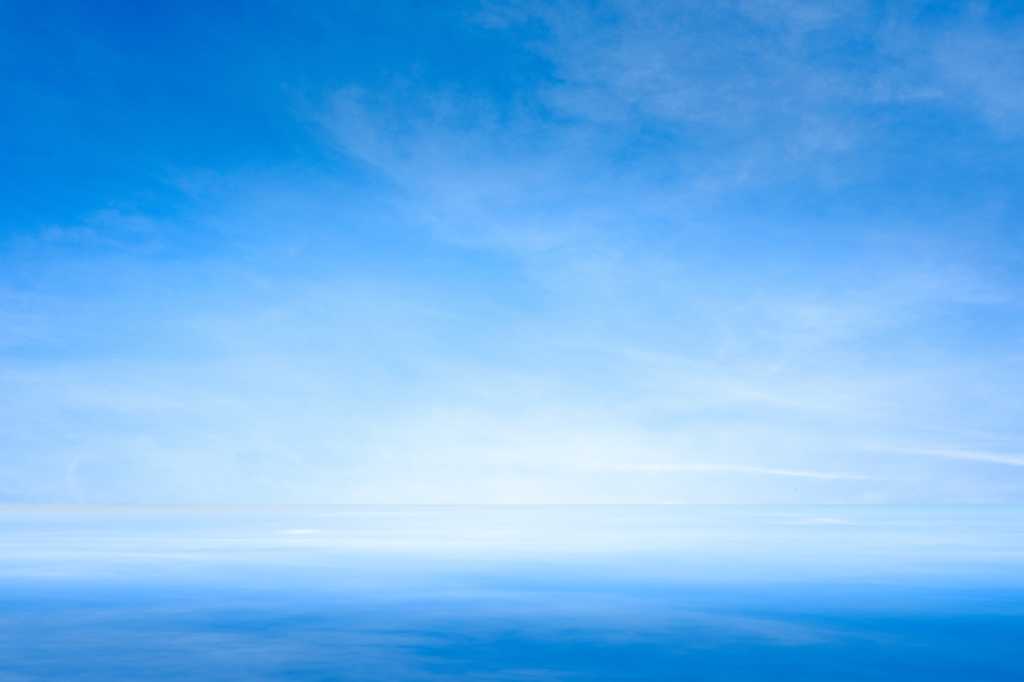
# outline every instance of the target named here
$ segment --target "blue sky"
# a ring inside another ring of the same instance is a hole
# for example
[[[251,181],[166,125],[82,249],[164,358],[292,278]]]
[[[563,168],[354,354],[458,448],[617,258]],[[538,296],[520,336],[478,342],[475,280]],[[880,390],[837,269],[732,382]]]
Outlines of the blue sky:
[[[11,502],[326,503],[592,502],[893,503],[1015,502],[1024,499],[1024,231],[1024,8],[1017,3],[723,2],[432,3],[176,3],[161,8],[118,2],[6,3],[0,10],[4,86],[0,120],[0,500]]]

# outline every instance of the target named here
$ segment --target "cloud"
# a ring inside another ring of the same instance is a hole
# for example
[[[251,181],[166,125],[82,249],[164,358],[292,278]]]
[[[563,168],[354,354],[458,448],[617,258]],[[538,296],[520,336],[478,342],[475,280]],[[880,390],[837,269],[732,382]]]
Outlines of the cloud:
[[[982,451],[967,449],[955,449],[920,447],[885,447],[878,451],[889,453],[908,455],[913,455],[971,462],[991,463],[1013,467],[1024,467],[1024,455]]]
[[[381,131],[384,141],[407,151],[381,153],[403,184],[390,201],[411,207],[385,236],[421,234],[417,246],[457,263],[490,252],[515,264],[477,273],[425,271],[405,252],[354,241],[342,227],[369,220],[376,207],[346,209],[333,186],[306,188],[246,183],[189,221],[213,224],[227,239],[218,255],[181,270],[154,268],[139,282],[137,256],[104,261],[104,279],[77,296],[36,300],[37,332],[62,354],[60,362],[5,367],[10,424],[4,443],[27,456],[4,469],[7,499],[145,502],[519,502],[534,503],[858,501],[867,489],[884,499],[920,499],[901,464],[864,459],[859,446],[867,429],[886,442],[904,442],[938,418],[960,430],[985,424],[998,433],[1014,421],[1010,404],[973,415],[954,398],[1004,365],[1000,355],[977,359],[973,369],[941,357],[925,363],[885,344],[927,342],[919,327],[934,310],[945,316],[952,305],[1002,307],[1011,299],[977,270],[951,260],[946,245],[921,248],[913,271],[905,258],[884,259],[898,239],[843,253],[811,290],[764,277],[763,263],[696,246],[669,249],[601,225],[548,249],[490,239],[455,241],[419,213],[437,198],[415,173],[454,162],[419,150],[436,148],[431,126],[402,142]],[[475,178],[517,177],[485,141],[463,153],[477,162],[481,174],[455,172],[472,194]],[[289,237],[273,231],[286,221],[306,225],[300,270],[281,269]],[[629,224],[636,215],[613,199],[600,207],[609,224]],[[126,281],[139,293],[177,291],[158,308],[123,295]],[[562,213],[531,214],[537,229],[560,225]],[[465,211],[445,209],[442,220],[470,231]],[[518,225],[518,210],[501,206],[494,219]],[[716,273],[698,270],[693,257],[714,259]],[[109,319],[102,328],[73,320]],[[633,462],[658,463],[660,474]],[[941,467],[919,474],[942,478]],[[38,428],[59,421],[60,431]]]
[[[938,80],[951,102],[975,110],[983,120],[1004,135],[1010,136],[1024,133],[1024,24],[1019,21],[1004,21],[996,17],[988,17],[982,14],[970,16],[962,25],[943,32],[936,36],[932,53]]]
[[[9,499],[390,502],[860,501],[1012,496],[1013,477],[994,483],[980,466],[951,484],[950,457],[888,458],[860,446],[927,442],[936,423],[966,452],[987,453],[984,433],[1003,434],[1007,451],[1017,450],[1020,283],[1013,202],[978,198],[963,174],[985,176],[984,195],[998,174],[983,158],[946,170],[943,139],[924,125],[935,116],[986,143],[991,136],[970,117],[1012,124],[1015,69],[1016,26],[955,13],[933,26],[908,10],[769,2],[491,5],[481,19],[496,49],[538,55],[500,97],[473,79],[405,76],[382,85],[350,73],[314,88],[312,130],[343,159],[263,172],[206,169],[178,182],[188,206],[152,216],[122,203],[35,232],[30,245],[0,253],[0,372],[4,451],[20,453],[0,477],[0,494]],[[989,81],[971,75],[986,61],[999,62]]]
[[[614,120],[614,116],[650,115],[667,122],[707,124],[717,128],[749,130],[753,126],[794,125],[812,120],[816,111],[821,111],[835,98],[850,98],[857,91],[850,87],[851,74],[833,70],[823,61],[812,60],[801,40],[788,40],[790,26],[806,25],[797,11],[774,12],[765,4],[746,3],[739,8],[725,4],[710,6],[705,3],[612,3],[602,11],[581,6],[543,13],[553,33],[546,52],[555,64],[561,84],[551,91],[555,103],[568,111],[595,120]],[[817,13],[824,19],[830,13]]]
[[[1019,21],[969,7],[938,22],[927,22],[918,6],[876,9],[864,1],[833,5],[788,1],[646,3],[625,1],[584,4],[525,4],[515,12],[489,13],[489,25],[506,28],[539,21],[547,33],[531,42],[552,67],[552,78],[542,89],[544,104],[579,127],[599,129],[604,135],[659,134],[661,145],[679,150],[676,162],[681,187],[690,187],[702,194],[725,194],[740,189],[801,180],[832,187],[865,180],[874,149],[898,143],[905,133],[900,122],[922,107],[931,107],[935,116],[966,113],[1004,136],[1020,131],[1024,77]]]
[[[871,477],[865,475],[840,472],[809,470],[781,469],[758,466],[701,464],[650,464],[633,463],[613,468],[613,470],[625,473],[683,473],[696,472],[719,473],[761,476],[775,476],[824,480],[864,480]]]
[[[342,150],[374,168],[397,187],[403,199],[401,204],[408,220],[431,229],[438,238],[469,248],[495,248],[530,254],[556,249],[580,233],[589,233],[600,209],[588,209],[585,200],[589,194],[581,183],[600,166],[585,167],[589,155],[572,142],[572,132],[563,135],[514,112],[499,112],[474,98],[456,93],[405,93],[401,88],[388,92],[371,94],[350,87],[334,94],[320,120]]]
[[[848,159],[851,151],[868,143],[874,133],[853,114],[871,77],[868,69],[830,58],[819,46],[867,32],[864,8],[859,3],[845,4],[842,9],[825,10],[800,3],[737,2],[712,4],[695,2],[673,3],[613,2],[583,5],[557,4],[532,5],[526,15],[547,27],[546,39],[535,41],[539,53],[550,62],[554,76],[541,90],[545,105],[578,128],[599,130],[603,136],[635,137],[639,127],[667,153],[661,163],[678,177],[677,191],[687,187],[701,195],[726,193],[738,187],[761,186],[796,177],[831,181],[836,174],[836,159]],[[641,147],[643,138],[635,138],[634,148]]]
[[[107,208],[95,212],[85,217],[79,224],[69,225],[51,225],[44,227],[38,235],[38,239],[44,242],[66,246],[123,249],[137,251],[152,251],[160,248],[161,242],[169,237],[169,226],[143,213],[122,210],[117,208]]]

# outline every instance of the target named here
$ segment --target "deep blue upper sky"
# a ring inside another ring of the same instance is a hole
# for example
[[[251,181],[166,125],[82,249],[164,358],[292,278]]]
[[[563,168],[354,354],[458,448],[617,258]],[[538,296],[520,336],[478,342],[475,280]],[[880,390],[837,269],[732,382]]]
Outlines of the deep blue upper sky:
[[[5,3],[0,11],[2,93],[0,144],[0,500],[200,502],[1004,502],[1024,499],[1024,231],[1024,8],[1017,3],[730,2],[373,3]]]

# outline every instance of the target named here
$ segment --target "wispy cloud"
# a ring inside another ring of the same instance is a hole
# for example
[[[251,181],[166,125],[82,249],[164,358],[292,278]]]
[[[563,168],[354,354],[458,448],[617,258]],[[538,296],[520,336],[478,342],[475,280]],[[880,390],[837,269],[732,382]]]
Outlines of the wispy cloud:
[[[979,462],[1003,465],[1014,467],[1024,467],[1024,455],[1020,454],[983,451],[968,449],[937,448],[927,447],[885,447],[878,450],[882,452],[905,455],[913,455],[971,462]]]
[[[639,121],[671,140],[714,145],[715,158],[679,162],[680,171],[697,189],[717,192],[799,178],[828,183],[856,181],[860,160],[855,156],[900,134],[888,125],[906,115],[906,108],[926,103],[943,111],[964,110],[1003,133],[1019,132],[1024,61],[1020,53],[1020,19],[1004,19],[978,2],[934,25],[922,20],[920,6],[878,8],[861,1],[826,7],[794,0],[786,2],[665,3],[611,2],[584,5],[528,3],[517,12],[488,12],[489,25],[512,25],[529,20],[540,21],[547,29],[546,39],[535,41],[538,52],[550,61],[555,76],[544,92],[547,105],[581,124],[597,126],[607,134],[621,134]],[[837,45],[859,44],[857,58],[848,58]]]
[[[1018,456],[991,451],[992,433],[1007,453],[1019,452],[1022,290],[1017,219],[1018,20],[990,9],[923,17],[915,7],[740,1],[716,3],[501,4],[450,30],[487,54],[472,78],[441,55],[407,53],[409,71],[386,78],[353,69],[310,83],[299,117],[292,97],[284,107],[313,150],[264,170],[213,167],[173,173],[178,204],[157,206],[112,196],[79,217],[28,229],[0,251],[1,448],[16,455],[1,474],[0,494],[10,499],[433,502],[833,501],[1012,498],[1018,489],[1012,471],[996,482],[985,465],[951,473],[956,460],[1017,466]],[[907,443],[932,443],[937,423],[958,447],[919,458],[886,457]]]
[[[1024,22],[1003,19],[987,12],[985,3],[976,3],[960,25],[944,30],[933,37],[931,54],[936,71],[937,84],[951,104],[972,109],[987,123],[1005,135],[1018,135],[1024,132],[1024,94],[1021,89],[1024,79]]]
[[[613,467],[613,470],[626,473],[717,473],[762,476],[773,476],[827,480],[864,480],[871,477],[860,474],[814,470],[782,469],[758,466],[700,464],[646,464],[638,463]]]

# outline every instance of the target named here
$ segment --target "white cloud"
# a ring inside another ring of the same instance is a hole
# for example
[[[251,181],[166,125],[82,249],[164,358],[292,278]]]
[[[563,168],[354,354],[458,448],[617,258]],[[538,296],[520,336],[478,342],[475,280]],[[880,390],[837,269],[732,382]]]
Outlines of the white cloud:
[[[611,470],[626,473],[718,473],[763,476],[775,476],[824,480],[864,480],[871,477],[865,475],[852,473],[815,470],[782,469],[760,466],[701,464],[652,464],[630,463],[630,464],[612,467]]]
[[[905,455],[912,455],[970,462],[977,462],[997,464],[1013,467],[1024,467],[1024,455],[1020,454],[983,451],[968,449],[939,448],[929,447],[883,447],[876,450],[881,452]]]
[[[1016,359],[1003,347],[1014,331],[975,332],[994,310],[1016,320],[1019,285],[998,276],[1000,242],[978,228],[991,216],[950,216],[952,238],[943,239],[932,226],[871,218],[853,225],[820,219],[802,205],[781,216],[743,206],[742,187],[791,179],[824,158],[855,152],[880,131],[846,108],[949,99],[955,91],[1002,122],[1014,119],[1015,61],[996,67],[989,81],[971,75],[984,62],[1014,51],[1013,34],[981,23],[963,34],[890,30],[886,44],[857,64],[832,62],[816,51],[836,33],[872,41],[877,28],[856,7],[840,13],[813,3],[743,2],[715,6],[616,3],[605,12],[568,4],[535,10],[550,31],[540,49],[555,70],[529,102],[503,108],[472,92],[397,86],[391,91],[346,88],[327,98],[317,124],[372,177],[354,190],[343,181],[244,177],[183,183],[196,205],[176,226],[124,211],[103,211],[37,239],[48,256],[30,271],[36,290],[2,294],[0,345],[47,348],[47,361],[0,364],[6,449],[27,454],[3,472],[0,494],[96,500],[452,501],[615,502],[921,499],[912,464],[864,456],[865,433],[890,452],[941,422],[964,449],[918,451],[934,458],[1018,465],[1018,456],[988,452],[971,433],[1005,434],[1013,451],[1021,409],[1014,400]],[[184,263],[145,261],[152,252],[112,249],[101,264],[77,270],[59,256],[61,244],[106,239],[159,247],[183,224],[216,237],[217,247]],[[534,15],[526,11],[488,15],[495,30]],[[969,58],[950,67],[942,51],[963,49]],[[930,461],[926,476],[943,479],[942,465]],[[665,135],[636,146],[637,131]],[[992,484],[971,480],[965,497]]]

